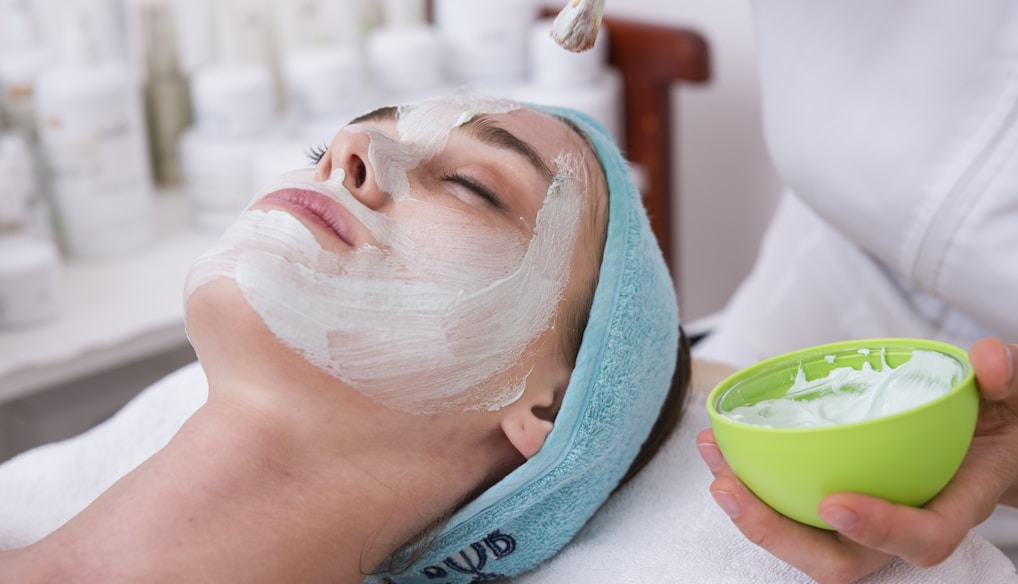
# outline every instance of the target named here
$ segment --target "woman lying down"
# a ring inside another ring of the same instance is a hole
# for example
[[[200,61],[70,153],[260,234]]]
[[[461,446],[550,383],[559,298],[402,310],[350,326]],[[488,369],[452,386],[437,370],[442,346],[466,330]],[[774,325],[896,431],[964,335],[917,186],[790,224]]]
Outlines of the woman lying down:
[[[517,574],[538,565],[565,545],[619,485],[641,470],[680,416],[689,377],[688,349],[681,335],[672,282],[622,157],[601,127],[574,112],[544,111],[477,96],[456,96],[370,112],[345,127],[317,157],[314,168],[291,173],[255,200],[211,250],[194,263],[185,285],[187,331],[208,386],[207,400],[165,445],[64,524],[0,555],[0,573],[11,582],[363,582],[467,582]]]

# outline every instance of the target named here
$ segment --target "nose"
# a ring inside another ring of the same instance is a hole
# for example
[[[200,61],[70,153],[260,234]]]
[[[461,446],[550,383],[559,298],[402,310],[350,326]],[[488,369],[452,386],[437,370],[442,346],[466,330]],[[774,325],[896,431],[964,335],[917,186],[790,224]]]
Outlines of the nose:
[[[343,130],[338,133],[329,146],[327,154],[316,169],[315,180],[320,181],[328,180],[334,170],[339,169],[344,170],[343,186],[364,205],[376,211],[390,198],[379,186],[376,173],[370,162],[368,155],[370,144],[370,137],[366,132]]]

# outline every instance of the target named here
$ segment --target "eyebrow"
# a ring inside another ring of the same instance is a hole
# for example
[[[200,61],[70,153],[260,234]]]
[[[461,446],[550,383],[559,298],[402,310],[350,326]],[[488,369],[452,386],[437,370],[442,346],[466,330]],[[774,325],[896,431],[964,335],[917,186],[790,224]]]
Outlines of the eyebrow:
[[[526,159],[543,178],[550,181],[554,178],[554,174],[540,156],[535,148],[507,130],[499,126],[491,119],[483,115],[475,117],[464,123],[460,127],[466,130],[476,139],[486,144],[517,153]]]

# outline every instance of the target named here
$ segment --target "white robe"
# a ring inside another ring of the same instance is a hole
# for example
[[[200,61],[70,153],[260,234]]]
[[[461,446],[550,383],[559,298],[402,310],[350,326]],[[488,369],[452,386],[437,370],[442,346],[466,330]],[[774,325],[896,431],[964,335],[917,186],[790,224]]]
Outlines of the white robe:
[[[805,346],[854,338],[911,337],[938,339],[966,348],[979,338],[991,335],[1018,342],[1018,3],[1011,0],[859,0],[855,1],[755,0],[753,10],[760,65],[765,133],[771,156],[788,189],[765,236],[755,268],[734,295],[711,335],[696,349],[696,355],[740,366]],[[1018,546],[1018,521],[1012,517],[996,538],[1002,546]]]

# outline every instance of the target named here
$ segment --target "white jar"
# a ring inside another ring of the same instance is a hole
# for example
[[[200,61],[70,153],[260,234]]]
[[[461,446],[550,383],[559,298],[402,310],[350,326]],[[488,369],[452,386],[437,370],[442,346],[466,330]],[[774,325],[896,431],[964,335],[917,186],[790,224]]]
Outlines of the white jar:
[[[26,136],[17,130],[10,132],[0,132],[0,232],[22,232],[44,239],[53,239],[51,212],[41,189],[37,165],[34,160],[34,153]]]
[[[47,54],[41,48],[0,55],[0,109],[4,123],[10,128],[21,132],[34,141],[36,135],[35,128],[33,95],[37,75],[47,61]]]
[[[420,0],[386,0],[385,5],[385,24],[373,30],[368,37],[366,51],[368,64],[374,79],[383,95],[392,102],[407,102],[439,92],[446,81],[443,44],[436,30],[424,21],[424,2]]]
[[[361,57],[355,49],[342,46],[298,50],[286,55],[283,60],[283,74],[289,108],[299,122],[326,119],[343,118],[347,121],[353,116],[360,113],[365,102],[365,76]]]
[[[285,54],[315,48],[339,46],[356,47],[361,45],[363,32],[371,27],[373,2],[358,0],[270,0],[273,8],[274,27],[278,40],[278,53]]]
[[[26,138],[22,134],[15,132],[0,132],[0,233],[9,230],[24,230],[32,221],[31,209],[37,196],[37,187],[32,159]]]
[[[51,241],[22,234],[14,236],[0,236],[0,327],[13,327],[24,326],[45,321],[53,317],[58,311],[59,253]]]
[[[262,139],[242,139],[218,137],[191,128],[182,132],[179,144],[179,155],[183,187],[191,205],[194,227],[199,231],[213,235],[220,235],[250,203],[254,196],[253,167],[255,156],[263,144]]]
[[[272,76],[268,67],[259,63],[209,65],[199,69],[191,79],[191,98],[194,123],[199,130],[212,136],[241,138],[262,135],[270,129],[275,118],[275,96]]]
[[[522,82],[526,73],[527,44],[530,27],[538,16],[538,3],[532,0],[435,0],[435,21],[448,53],[448,68],[451,79],[455,82],[500,87]]]
[[[194,225],[197,230],[217,236],[231,224],[253,197],[252,166],[255,153],[271,132],[276,119],[275,90],[271,73],[268,67],[260,63],[225,62],[203,67],[192,78],[191,90],[194,125],[181,134],[178,146],[178,153],[183,187],[191,205]]]
[[[35,111],[41,155],[49,188],[55,205],[59,230],[69,253],[79,257],[99,257],[116,255],[138,249],[152,240],[154,229],[149,158],[137,86],[130,80],[125,65],[111,61],[102,63],[65,63],[47,70],[37,79]]]
[[[0,10],[0,124],[20,132],[35,142],[35,127],[33,99],[35,79],[50,57],[43,44],[37,29],[35,16],[28,2],[7,2]]]

